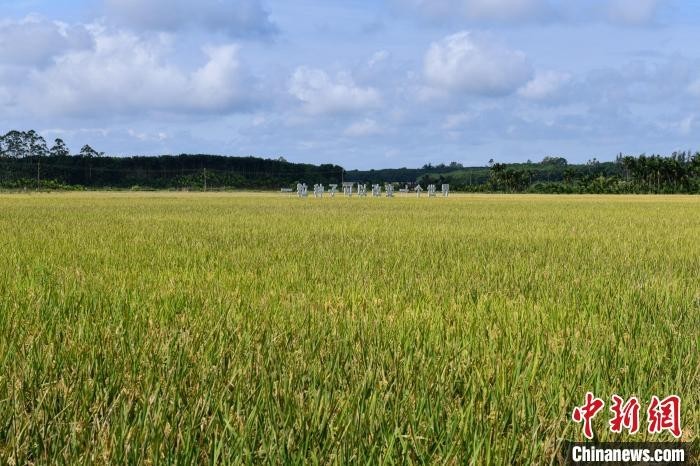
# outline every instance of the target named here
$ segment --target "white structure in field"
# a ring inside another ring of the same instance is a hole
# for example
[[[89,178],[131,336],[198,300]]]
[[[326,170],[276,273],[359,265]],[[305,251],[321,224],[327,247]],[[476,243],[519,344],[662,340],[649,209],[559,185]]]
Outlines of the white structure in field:
[[[348,197],[352,197],[353,192],[354,182],[343,182],[342,184],[343,194]]]
[[[357,185],[356,193],[361,197],[367,197],[368,193],[367,184],[351,182],[342,182],[343,195],[347,197],[352,197],[354,193],[355,185]],[[328,192],[323,184],[313,184],[313,194],[315,198],[322,198],[327,191],[332,198],[338,192],[339,184],[330,184]],[[426,190],[419,184],[415,185],[412,189],[409,184],[405,184],[405,188],[398,189],[398,192],[406,194],[408,196],[411,191],[415,192],[417,197],[421,197],[421,194]],[[305,198],[309,196],[309,188],[306,183],[298,183],[296,186],[296,193],[299,198]],[[387,198],[393,198],[396,191],[395,187],[395,183],[384,183],[384,191]],[[380,183],[371,184],[371,191],[372,197],[382,197],[382,187]],[[427,191],[429,197],[437,197],[437,188],[435,184],[428,184]],[[442,184],[441,187],[443,197],[449,197],[450,184]],[[282,188],[281,193],[293,193],[294,189]]]

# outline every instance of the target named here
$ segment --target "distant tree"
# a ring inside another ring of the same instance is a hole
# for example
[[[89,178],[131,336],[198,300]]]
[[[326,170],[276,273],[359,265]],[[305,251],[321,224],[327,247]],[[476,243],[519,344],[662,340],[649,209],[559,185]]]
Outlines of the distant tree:
[[[7,135],[0,135],[0,158],[3,157],[9,157],[9,156],[6,139]]]
[[[48,155],[48,151],[46,142],[44,138],[33,130],[28,131],[30,132],[25,133],[26,143],[29,149],[29,155],[36,157],[44,157]]]
[[[563,174],[563,178],[565,182],[569,184],[573,182],[575,176],[575,172],[572,168],[568,168],[564,170]]]
[[[49,154],[54,157],[62,157],[69,156],[70,152],[67,146],[64,141],[60,138],[56,138],[53,147],[50,149]]]
[[[494,163],[491,168],[492,172],[497,173],[499,173],[503,172],[507,169],[508,165],[504,163]]]
[[[542,159],[541,164],[545,165],[550,164],[548,165],[567,166],[568,162],[565,158],[561,157],[555,157],[547,156]]]
[[[22,158],[28,156],[30,153],[28,142],[27,133],[22,132],[15,130],[11,130],[2,137],[2,142],[0,145],[3,157],[16,158]]]
[[[88,146],[87,144],[82,147],[80,151],[80,155],[85,158],[95,158],[100,156],[100,153],[99,153],[89,145]]]
[[[490,168],[491,184],[495,189],[499,189],[505,182],[504,177],[504,173],[507,167],[507,164],[495,163],[490,163]]]

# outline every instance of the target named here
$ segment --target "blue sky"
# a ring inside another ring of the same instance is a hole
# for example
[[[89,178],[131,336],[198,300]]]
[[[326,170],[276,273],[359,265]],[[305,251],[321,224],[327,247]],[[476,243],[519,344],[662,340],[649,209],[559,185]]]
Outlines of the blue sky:
[[[400,167],[455,161],[480,166],[492,158],[498,161],[538,160],[546,156],[563,156],[571,161],[612,160],[617,153],[669,153],[675,150],[700,149],[700,55],[698,51],[700,3],[674,0],[294,0],[28,0],[0,2],[0,130],[37,128],[49,141],[62,136],[75,151],[85,142],[110,154],[214,153],[232,155],[283,156],[291,161],[340,164],[348,168]]]

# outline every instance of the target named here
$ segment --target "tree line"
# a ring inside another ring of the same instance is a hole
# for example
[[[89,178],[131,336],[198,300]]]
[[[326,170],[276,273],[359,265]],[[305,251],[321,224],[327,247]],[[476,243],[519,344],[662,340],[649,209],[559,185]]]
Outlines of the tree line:
[[[53,145],[49,148],[45,139],[34,130],[26,131],[22,131],[12,130],[0,137],[0,157],[18,159],[33,157],[65,157],[71,155],[66,143],[60,138],[56,138]],[[104,152],[98,152],[90,146],[86,144],[81,149],[79,155],[87,158],[100,157],[104,156]]]
[[[342,167],[330,164],[318,165],[290,163],[283,158],[267,159],[252,157],[230,157],[201,154],[164,155],[158,156],[110,157],[85,144],[78,154],[72,154],[63,140],[57,138],[49,149],[43,137],[34,131],[11,131],[0,137],[0,188],[9,189],[191,189],[195,190],[236,188],[241,189],[277,189],[294,185],[298,182],[312,180],[316,182],[330,184],[342,179],[343,171]]]
[[[673,152],[670,156],[651,155],[629,156],[618,155],[614,162],[601,162],[594,158],[583,164],[570,166],[564,158],[546,158],[538,164],[513,164],[493,163],[490,168],[490,176],[486,186],[492,190],[507,192],[564,193],[656,193],[661,194],[684,193],[700,193],[700,153],[693,154],[689,151]]]
[[[620,154],[614,161],[602,162],[594,158],[583,164],[569,164],[564,157],[546,157],[539,162],[513,163],[499,163],[492,160],[484,167],[467,167],[457,162],[435,165],[427,164],[420,168],[405,168],[374,170],[346,170],[337,165],[327,164],[319,165],[291,163],[282,158],[230,157],[201,154],[164,155],[160,156],[110,157],[86,144],[74,155],[62,139],[56,138],[50,146],[37,131],[12,131],[0,136],[0,188],[7,189],[203,189],[277,189],[294,186],[299,182],[328,184],[349,181],[368,183],[392,182],[411,185],[450,184],[452,191],[488,192],[577,193],[700,193],[700,153],[676,152],[669,156],[651,155],[630,156]]]

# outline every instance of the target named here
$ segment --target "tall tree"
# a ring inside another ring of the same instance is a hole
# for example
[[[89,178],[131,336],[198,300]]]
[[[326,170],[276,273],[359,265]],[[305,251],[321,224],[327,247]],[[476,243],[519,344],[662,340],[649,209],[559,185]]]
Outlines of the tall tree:
[[[86,144],[81,148],[80,153],[81,156],[87,158],[92,158],[99,157],[101,153],[99,153],[89,145]]]
[[[30,151],[27,139],[27,133],[22,132],[15,130],[11,130],[3,136],[3,155],[10,158],[22,158],[29,155]]]
[[[48,151],[46,142],[44,138],[33,130],[30,130],[26,135],[27,144],[29,148],[29,155],[36,157],[44,157],[48,155]]]
[[[50,150],[50,155],[54,157],[62,157],[69,156],[70,152],[67,146],[64,141],[60,138],[56,138],[53,146]]]

